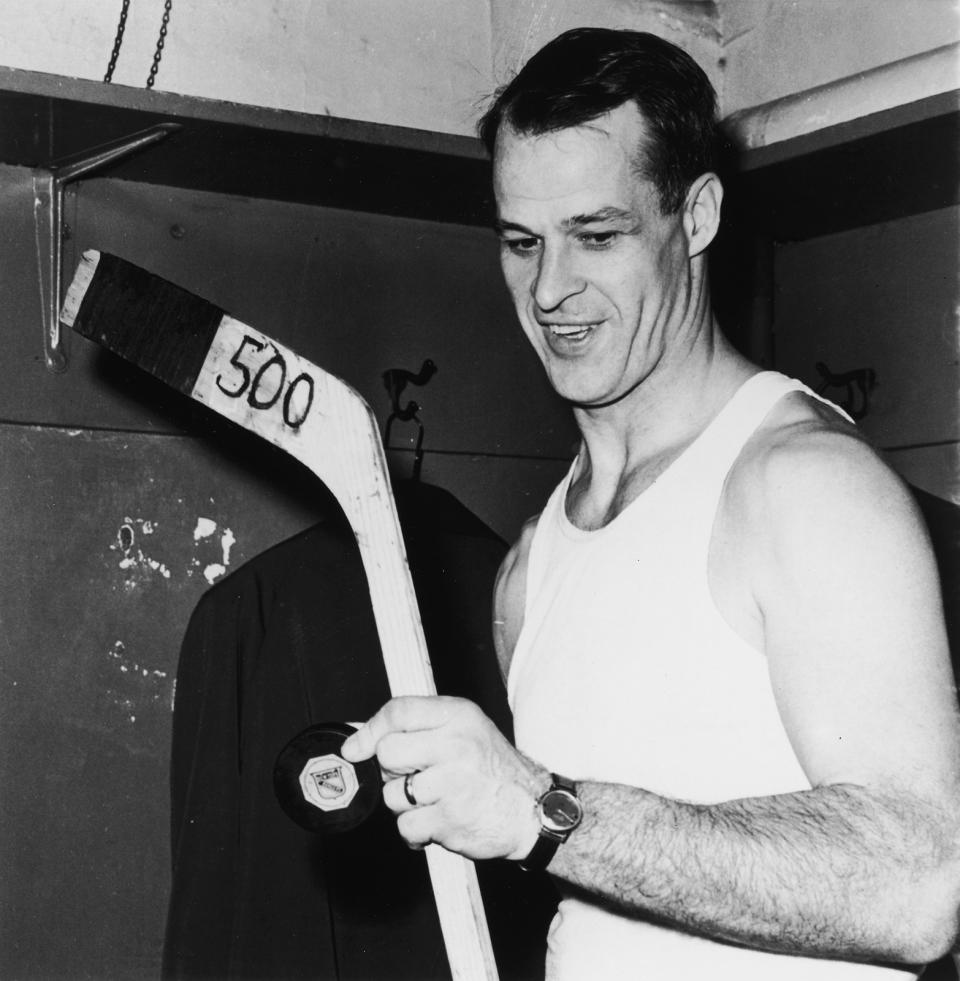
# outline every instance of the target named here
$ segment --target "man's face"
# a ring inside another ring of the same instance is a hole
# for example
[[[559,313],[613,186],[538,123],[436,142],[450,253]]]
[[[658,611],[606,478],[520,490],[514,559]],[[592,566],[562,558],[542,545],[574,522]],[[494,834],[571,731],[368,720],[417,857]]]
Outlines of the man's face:
[[[521,135],[506,126],[498,136],[494,161],[494,186],[498,209],[502,268],[521,323],[559,395],[581,405],[602,405],[628,394],[658,365],[687,310],[689,275],[688,253],[681,215],[662,215],[655,186],[637,174],[636,161],[645,136],[644,121],[635,106],[630,102],[585,125],[536,136]]]

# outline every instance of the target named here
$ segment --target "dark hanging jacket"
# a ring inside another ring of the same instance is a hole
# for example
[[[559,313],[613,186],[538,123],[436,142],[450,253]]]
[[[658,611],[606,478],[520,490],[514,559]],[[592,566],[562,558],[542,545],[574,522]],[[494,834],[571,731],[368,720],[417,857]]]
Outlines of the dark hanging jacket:
[[[383,807],[359,829],[329,838],[309,834],[284,815],[274,797],[271,777],[276,756],[291,737],[314,722],[366,720],[390,696],[358,549],[343,517],[339,513],[248,562],[203,595],[186,630],[178,668],[171,769],[171,819],[173,874],[163,960],[164,978],[295,979],[354,981],[446,979],[450,977],[423,854],[409,850],[398,836],[392,816]],[[447,493],[424,484],[399,484],[395,494],[439,692],[473,698],[509,736],[509,716],[490,637],[491,586],[506,548],[496,535]],[[477,863],[492,936],[502,979],[542,977],[546,930],[555,901],[547,881],[504,862]]]

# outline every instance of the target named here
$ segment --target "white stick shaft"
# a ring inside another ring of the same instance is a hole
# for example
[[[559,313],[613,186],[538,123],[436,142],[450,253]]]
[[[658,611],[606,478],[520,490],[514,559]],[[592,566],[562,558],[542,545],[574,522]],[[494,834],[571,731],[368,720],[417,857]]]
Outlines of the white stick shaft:
[[[312,470],[334,493],[344,510],[357,539],[367,579],[390,689],[393,695],[432,695],[436,690],[376,421],[363,399],[343,382],[246,325],[224,316],[193,389],[192,397],[292,454]],[[429,846],[426,854],[435,900],[454,981],[496,981],[497,973],[473,862],[436,846]]]

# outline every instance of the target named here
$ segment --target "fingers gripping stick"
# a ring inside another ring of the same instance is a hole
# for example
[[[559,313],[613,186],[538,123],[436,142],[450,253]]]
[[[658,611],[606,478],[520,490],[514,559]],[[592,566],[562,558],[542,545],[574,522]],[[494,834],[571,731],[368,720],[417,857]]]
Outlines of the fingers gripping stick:
[[[393,695],[430,695],[436,692],[376,421],[367,403],[344,382],[204,300],[117,257],[90,251],[84,253],[60,315],[62,322],[301,461],[328,486],[341,505],[356,536],[368,582],[389,685]],[[458,981],[496,978],[496,970],[474,867],[468,860],[432,845],[426,855],[452,976]]]

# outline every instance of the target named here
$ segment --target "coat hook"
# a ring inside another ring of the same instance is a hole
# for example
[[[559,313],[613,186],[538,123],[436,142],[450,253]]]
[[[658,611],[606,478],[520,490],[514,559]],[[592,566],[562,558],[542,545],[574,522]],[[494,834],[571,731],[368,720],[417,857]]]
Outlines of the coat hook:
[[[42,309],[45,362],[49,370],[59,372],[66,370],[67,362],[59,324],[63,223],[63,190],[65,185],[102,167],[164,138],[181,127],[175,123],[163,123],[118,140],[33,170],[35,237],[38,259]]]
[[[418,373],[415,374],[405,369],[395,368],[385,371],[382,376],[383,380],[391,401],[391,415],[404,421],[414,418],[420,406],[412,401],[402,408],[399,404],[399,399],[408,383],[412,383],[418,386],[424,386],[433,376],[437,370],[435,363],[430,359],[425,359]]]
[[[420,407],[416,401],[411,400],[404,406],[400,407],[400,397],[409,382],[422,387],[433,377],[437,370],[435,363],[430,359],[426,359],[416,374],[405,369],[397,368],[386,370],[382,376],[386,388],[390,398],[392,411],[385,424],[383,442],[385,447],[389,447],[391,427],[394,420],[416,422],[418,429],[418,433],[414,457],[413,480],[419,479],[423,455],[422,447],[424,436],[424,427],[418,415]]]
[[[828,388],[837,387],[846,389],[844,400],[838,403],[855,421],[866,417],[870,407],[870,397],[877,384],[876,373],[872,368],[862,368],[838,374],[833,373],[824,362],[816,362],[815,366],[824,381],[817,390],[817,394],[823,395]],[[860,393],[858,401],[856,390]]]

